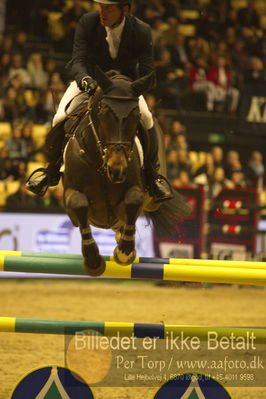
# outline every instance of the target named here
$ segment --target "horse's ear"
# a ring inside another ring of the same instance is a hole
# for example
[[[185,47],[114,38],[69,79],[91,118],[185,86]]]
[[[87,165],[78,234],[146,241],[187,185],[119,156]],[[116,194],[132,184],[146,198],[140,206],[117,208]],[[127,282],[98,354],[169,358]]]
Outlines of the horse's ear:
[[[98,65],[96,65],[95,68],[95,77],[98,84],[104,92],[108,90],[113,84],[112,80],[106,75]]]
[[[142,95],[144,92],[152,88],[155,84],[155,74],[156,73],[152,72],[151,73],[133,82],[131,86],[135,94],[138,96]]]

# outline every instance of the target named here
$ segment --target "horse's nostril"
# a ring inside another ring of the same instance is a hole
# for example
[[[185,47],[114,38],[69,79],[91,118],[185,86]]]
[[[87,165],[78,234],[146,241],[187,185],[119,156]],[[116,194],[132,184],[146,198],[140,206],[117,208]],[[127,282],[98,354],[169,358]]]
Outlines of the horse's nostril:
[[[127,168],[122,168],[116,169],[118,168],[112,168],[108,167],[107,170],[108,176],[111,182],[112,181],[114,183],[122,183],[125,181],[127,174]]]

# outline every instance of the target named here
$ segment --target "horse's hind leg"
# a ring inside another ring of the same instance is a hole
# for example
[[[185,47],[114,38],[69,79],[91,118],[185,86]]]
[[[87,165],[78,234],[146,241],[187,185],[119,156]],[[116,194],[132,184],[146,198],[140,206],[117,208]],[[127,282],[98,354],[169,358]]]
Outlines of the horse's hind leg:
[[[122,228],[119,235],[117,233],[117,237],[119,236],[118,244],[114,251],[114,258],[116,262],[122,265],[128,265],[133,262],[136,256],[135,243],[135,224],[141,208],[143,203],[143,194],[139,187],[132,187],[127,193],[125,197],[125,214],[126,224]]]
[[[84,266],[86,273],[93,276],[97,276],[102,274],[105,270],[105,262],[99,253],[98,247],[95,241],[92,236],[90,226],[88,222],[88,201],[85,195],[78,191],[71,190],[67,190],[65,197],[66,208],[70,215],[71,215],[71,219],[75,219],[79,227],[82,239],[82,252],[84,260]]]

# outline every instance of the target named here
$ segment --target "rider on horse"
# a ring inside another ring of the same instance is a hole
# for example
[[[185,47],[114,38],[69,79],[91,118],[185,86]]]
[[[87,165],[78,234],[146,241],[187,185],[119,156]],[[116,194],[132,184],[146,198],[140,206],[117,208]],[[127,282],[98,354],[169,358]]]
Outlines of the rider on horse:
[[[60,138],[66,117],[66,107],[68,114],[78,106],[83,96],[78,95],[85,91],[93,95],[97,87],[97,83],[95,79],[95,66],[98,65],[103,71],[116,70],[133,80],[154,72],[152,39],[150,26],[141,21],[130,13],[131,0],[93,0],[101,6],[99,12],[90,12],[83,15],[78,24],[76,30],[72,58],[67,67],[74,79],[70,84],[60,102],[52,123],[53,134]],[[159,167],[158,156],[158,140],[152,115],[143,96],[139,96],[139,104],[142,124],[149,134],[149,149],[146,155],[145,166],[149,192],[156,203],[173,198],[172,190],[166,178],[156,173]],[[61,163],[57,156],[49,156],[50,163],[41,176],[30,178],[26,184],[27,189],[39,195],[43,195],[48,186],[57,185],[60,179],[60,169]]]

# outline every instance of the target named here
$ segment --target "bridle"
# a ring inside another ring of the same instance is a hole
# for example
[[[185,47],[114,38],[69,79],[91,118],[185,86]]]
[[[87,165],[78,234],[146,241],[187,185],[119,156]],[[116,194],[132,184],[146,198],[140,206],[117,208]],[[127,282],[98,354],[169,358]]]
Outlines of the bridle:
[[[122,151],[124,154],[128,164],[132,159],[134,140],[133,142],[129,141],[124,141],[120,140],[116,141],[109,141],[103,142],[100,138],[92,118],[92,107],[90,107],[88,111],[89,122],[88,125],[91,129],[96,143],[96,145],[102,161],[101,169],[105,170],[107,165],[108,158],[108,154],[112,151]],[[123,101],[136,101],[136,106],[132,108],[131,112],[138,107],[138,98],[131,96],[119,96],[113,95],[103,94],[98,104],[98,111],[102,110],[101,109],[102,100],[107,99]],[[119,137],[123,136],[122,135],[121,124],[121,120],[118,126],[119,126]],[[104,104],[113,112],[111,107],[106,103]]]

